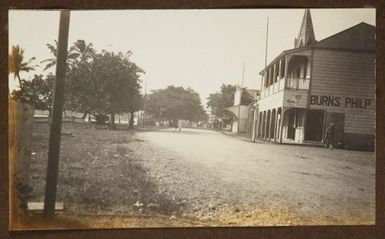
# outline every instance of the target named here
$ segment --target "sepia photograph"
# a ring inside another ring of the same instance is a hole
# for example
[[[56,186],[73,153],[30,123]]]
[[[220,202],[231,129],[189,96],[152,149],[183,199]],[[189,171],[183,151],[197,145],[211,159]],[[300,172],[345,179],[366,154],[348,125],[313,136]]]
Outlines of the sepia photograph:
[[[376,8],[354,8],[278,9],[88,10],[8,10],[8,74],[9,230],[120,228],[253,227],[340,225],[375,225],[376,197]]]

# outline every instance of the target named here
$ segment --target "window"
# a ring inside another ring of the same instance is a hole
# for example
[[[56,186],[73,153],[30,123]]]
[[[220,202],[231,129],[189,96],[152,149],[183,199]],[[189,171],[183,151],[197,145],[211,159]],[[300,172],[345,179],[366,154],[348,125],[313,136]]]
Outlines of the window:
[[[285,64],[285,58],[282,58],[280,70],[280,75],[282,79],[285,75],[285,66],[286,62]]]

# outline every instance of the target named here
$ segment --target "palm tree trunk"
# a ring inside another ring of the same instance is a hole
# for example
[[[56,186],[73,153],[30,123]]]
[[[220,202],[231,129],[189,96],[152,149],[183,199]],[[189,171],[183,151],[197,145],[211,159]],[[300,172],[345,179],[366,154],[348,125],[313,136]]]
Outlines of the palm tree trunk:
[[[19,74],[16,75],[16,76],[18,80],[19,84],[20,90],[23,91],[22,84]]]

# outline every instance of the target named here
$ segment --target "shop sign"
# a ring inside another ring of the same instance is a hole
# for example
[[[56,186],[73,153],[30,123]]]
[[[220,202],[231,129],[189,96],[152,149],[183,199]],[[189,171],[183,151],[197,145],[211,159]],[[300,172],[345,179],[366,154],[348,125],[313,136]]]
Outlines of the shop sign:
[[[371,99],[362,98],[358,97],[347,97],[333,96],[311,95],[310,101],[310,105],[324,106],[331,107],[355,108],[365,109],[369,107],[371,105],[372,101]]]
[[[300,95],[296,95],[294,96],[293,96],[287,99],[287,104],[290,105],[298,105],[300,103],[302,96]]]

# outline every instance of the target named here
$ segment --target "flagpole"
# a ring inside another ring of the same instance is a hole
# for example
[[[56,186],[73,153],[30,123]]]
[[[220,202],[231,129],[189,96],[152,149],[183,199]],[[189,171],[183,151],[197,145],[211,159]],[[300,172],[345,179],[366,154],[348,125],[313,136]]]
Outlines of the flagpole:
[[[245,62],[243,62],[243,70],[242,77],[241,88],[243,88],[244,80],[245,66]]]
[[[268,37],[269,21],[269,17],[267,17],[266,29],[266,33],[265,48],[265,67],[264,67],[266,71],[267,61],[268,45]],[[261,90],[263,87],[263,80],[261,80]]]

